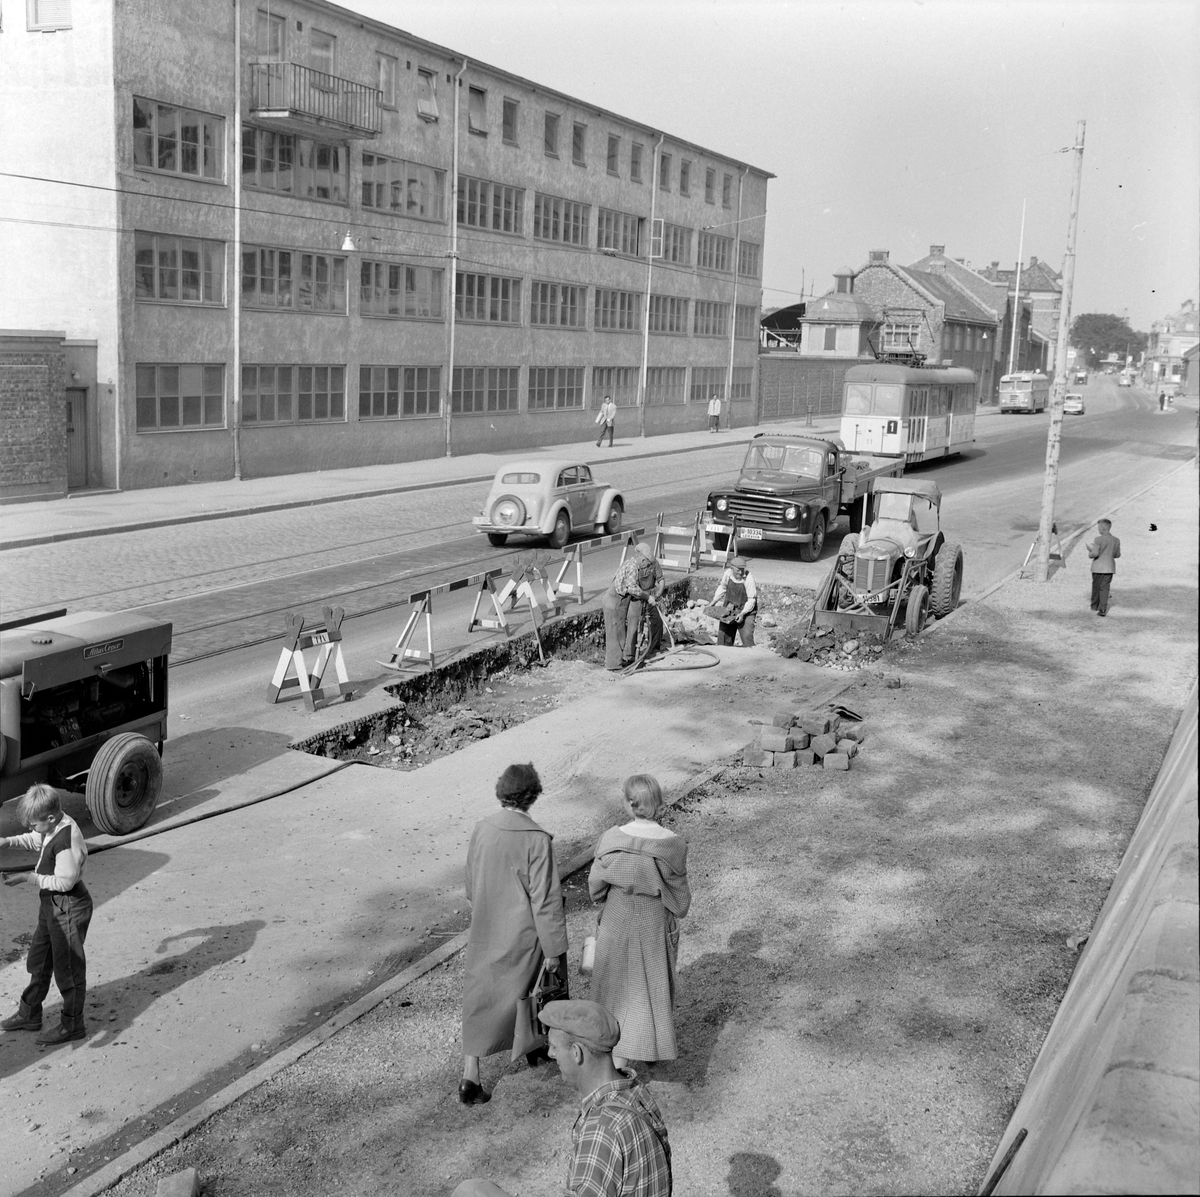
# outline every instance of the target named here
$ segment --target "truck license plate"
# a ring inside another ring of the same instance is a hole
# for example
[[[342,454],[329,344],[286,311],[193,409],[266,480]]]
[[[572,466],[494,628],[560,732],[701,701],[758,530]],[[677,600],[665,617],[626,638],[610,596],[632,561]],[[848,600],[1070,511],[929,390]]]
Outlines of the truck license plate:
[[[762,540],[763,536],[762,528],[748,528],[738,527],[737,532],[738,538],[754,540]]]

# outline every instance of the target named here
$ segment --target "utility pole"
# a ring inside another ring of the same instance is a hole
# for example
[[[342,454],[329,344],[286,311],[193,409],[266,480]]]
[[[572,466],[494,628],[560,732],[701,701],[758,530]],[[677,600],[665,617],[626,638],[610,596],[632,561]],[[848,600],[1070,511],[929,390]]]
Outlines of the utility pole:
[[[1026,201],[1023,200],[1018,259],[1016,267],[1015,284],[1013,303],[1011,315],[1011,331],[1008,367],[1007,374],[1014,374],[1020,312],[1020,283],[1023,259],[1023,244],[1026,210]]]
[[[1066,380],[1068,342],[1075,261],[1075,248],[1086,121],[1080,120],[1078,124],[1076,142],[1073,148],[1075,158],[1070,206],[1068,241],[1063,270],[1063,286],[1055,361],[1055,370],[1050,399],[1050,425],[1048,434],[1043,495],[1034,573],[1035,582],[1047,582],[1049,575],[1050,544],[1053,531]]]

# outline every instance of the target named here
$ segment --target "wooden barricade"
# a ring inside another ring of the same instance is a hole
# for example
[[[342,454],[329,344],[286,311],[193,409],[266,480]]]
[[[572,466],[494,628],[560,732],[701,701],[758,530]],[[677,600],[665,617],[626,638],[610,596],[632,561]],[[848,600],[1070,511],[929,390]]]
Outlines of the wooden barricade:
[[[501,630],[509,637],[512,631],[503,609],[503,601],[499,598],[489,573],[482,583],[476,599],[471,619],[467,628],[468,633],[478,630]],[[485,594],[492,607],[493,615],[480,617],[479,611],[485,602]]]
[[[697,557],[700,563],[716,565],[723,568],[736,553],[737,526],[736,519],[729,525],[707,522],[703,518],[702,512],[698,516],[700,535]],[[726,549],[715,548],[715,537],[719,535],[727,536]]]
[[[503,573],[502,569],[496,568],[468,577],[410,594],[400,605],[415,605],[387,661],[378,661],[382,667],[398,671],[409,666],[410,662],[416,665],[424,665],[433,670],[435,662],[432,632],[432,596],[449,593],[482,583],[490,588],[490,580]],[[425,648],[415,647],[413,641],[423,618],[425,627]],[[475,615],[480,605],[477,600]]]
[[[284,690],[299,688],[310,711],[315,711],[317,701],[341,695],[348,701],[352,693],[342,651],[340,626],[344,617],[344,608],[322,607],[323,622],[306,628],[302,614],[287,613],[288,639],[283,648],[268,690],[268,701],[275,704]],[[332,660],[337,678],[337,689],[323,687],[323,674]],[[313,667],[310,672],[304,657],[305,649],[319,648]]]
[[[689,573],[698,568],[697,552],[700,522],[698,516],[691,526],[668,526],[663,523],[665,513],[658,513],[653,548],[653,556],[662,569]]]
[[[552,585],[554,596],[565,595],[573,597],[576,602],[582,605],[585,601],[583,591],[582,566],[582,554],[580,546],[576,545],[570,556],[565,555],[560,569],[552,584],[548,583],[548,592]],[[574,566],[574,581],[565,581],[568,572]]]

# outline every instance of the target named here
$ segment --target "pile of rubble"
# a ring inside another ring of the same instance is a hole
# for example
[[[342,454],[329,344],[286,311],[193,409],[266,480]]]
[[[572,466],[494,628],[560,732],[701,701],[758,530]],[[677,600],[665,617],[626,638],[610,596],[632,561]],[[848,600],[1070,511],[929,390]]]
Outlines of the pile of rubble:
[[[829,631],[811,635],[806,626],[798,624],[771,637],[771,648],[784,658],[793,658],[844,671],[859,669],[877,659],[884,649],[884,637],[876,633],[862,632],[847,636],[841,636]]]
[[[838,714],[824,714],[780,712],[773,716],[770,724],[760,725],[755,739],[743,749],[742,764],[746,766],[783,768],[816,765],[833,770],[848,770],[866,736],[859,720],[844,719]]]

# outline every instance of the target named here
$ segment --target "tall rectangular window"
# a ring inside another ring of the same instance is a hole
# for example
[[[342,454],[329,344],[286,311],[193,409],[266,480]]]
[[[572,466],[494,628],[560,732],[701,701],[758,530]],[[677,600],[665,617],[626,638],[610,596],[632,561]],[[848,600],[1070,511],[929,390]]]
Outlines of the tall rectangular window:
[[[663,234],[662,257],[667,261],[685,265],[691,265],[691,250],[692,230],[685,227],[663,222]]]
[[[545,410],[583,408],[584,372],[583,367],[530,367],[529,372],[528,395],[528,410]]]
[[[336,37],[330,34],[310,27],[310,64],[314,70],[331,76],[336,74]]]
[[[640,369],[636,366],[602,367],[598,366],[593,368],[592,390],[593,402],[598,403],[605,395],[610,396],[614,404],[619,407],[635,407],[637,403],[640,374]]]
[[[530,320],[532,325],[571,328],[586,328],[586,287],[534,280],[531,284]]]
[[[421,219],[441,221],[445,219],[445,172],[422,164],[398,160],[364,152],[362,158],[361,203],[365,207]]]
[[[586,125],[577,122],[572,125],[572,160],[575,165],[586,166]]]
[[[455,309],[457,318],[466,321],[519,325],[521,321],[521,279],[508,277],[461,272],[456,275]]]
[[[758,339],[758,311],[754,305],[737,305],[735,312],[735,339]]]
[[[626,331],[635,332],[640,329],[640,309],[641,295],[636,292],[596,288],[595,296],[594,328],[599,331]]]
[[[523,216],[524,190],[485,180],[460,176],[457,209],[459,224],[523,236]]]
[[[823,333],[823,349],[826,351],[835,351],[837,348],[837,325],[824,326]]]
[[[658,185],[660,190],[669,191],[670,189],[671,166],[672,158],[670,154],[662,153],[659,157],[659,172]]]
[[[224,178],[225,138],[225,123],[223,118],[133,96],[133,113],[134,165],[140,168],[218,181]]]
[[[705,201],[710,204],[715,204],[716,172],[714,168],[706,168],[705,175]]]
[[[485,90],[477,87],[470,87],[468,102],[468,123],[470,132],[478,134],[486,134],[487,130],[486,109],[486,100],[487,94]]]
[[[732,373],[732,380],[730,400],[747,400],[752,398],[754,367],[734,367]]]
[[[684,196],[690,196],[690,185],[691,163],[688,159],[683,159],[680,164],[679,187],[679,193]]]
[[[700,268],[729,273],[731,269],[733,239],[709,232],[702,231],[699,236],[698,245],[697,264]]]
[[[502,139],[507,144],[518,145],[518,110],[519,106],[517,101],[506,97],[503,101],[502,126]]]
[[[682,404],[686,402],[686,379],[687,371],[685,367],[649,367],[646,373],[646,387],[645,402],[647,406],[656,405]]]
[[[727,173],[723,175],[722,194],[722,206],[726,209],[732,208],[732,194],[733,176]]]
[[[758,277],[761,269],[761,246],[751,242],[740,241],[738,245],[738,275],[745,277]]]
[[[243,365],[241,380],[242,424],[247,425],[344,422],[346,416],[344,380],[344,367],[339,365],[288,365]]]
[[[608,209],[599,208],[597,218],[597,249],[606,249],[633,256],[639,256],[641,251],[641,236],[644,222],[644,218],[628,213]]]
[[[590,206],[584,204],[536,192],[535,201],[533,237],[537,239],[587,247],[589,239]]]
[[[165,364],[137,363],[135,368],[136,386],[136,427],[139,432],[223,427],[225,422],[224,369],[223,364]]]
[[[386,108],[397,108],[397,92],[398,60],[392,56],[380,53],[377,56],[377,86],[381,93],[381,102]]]
[[[642,169],[643,147],[640,143],[633,142],[631,145],[630,166],[630,179],[634,182],[642,183]]]
[[[620,138],[615,135],[609,135],[607,141],[607,159],[606,166],[608,174],[619,177],[619,162]]]
[[[685,298],[661,295],[651,295],[648,314],[650,332],[675,335],[686,335],[688,331],[688,307],[689,301]]]
[[[440,413],[440,388],[441,366],[404,367],[401,416],[434,416]]]
[[[225,299],[225,243],[217,241],[137,231],[135,235],[135,294],[138,301],[161,301],[200,305],[223,306]]]
[[[698,336],[726,336],[728,331],[729,304],[697,299],[694,304],[694,334]]]
[[[417,113],[421,119],[432,122],[438,120],[438,110],[436,89],[437,77],[434,71],[418,67]]]
[[[713,397],[724,398],[726,374],[725,367],[693,367],[689,398],[691,402],[707,404]]]
[[[285,44],[285,20],[282,15],[259,9],[256,14],[256,54],[260,59],[264,58],[274,61],[282,61]]]
[[[546,156],[558,157],[559,116],[547,111],[544,115],[544,152]]]
[[[395,318],[441,319],[443,312],[444,271],[439,268],[366,260],[360,264],[360,290],[359,307],[360,315]]]
[[[362,365],[360,369],[359,404],[358,413],[359,420],[389,418],[397,418],[399,414],[399,396],[400,368],[396,366],[380,366]]]

